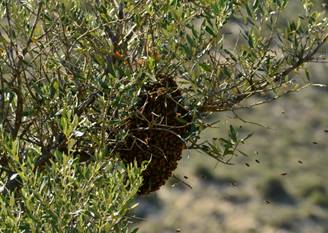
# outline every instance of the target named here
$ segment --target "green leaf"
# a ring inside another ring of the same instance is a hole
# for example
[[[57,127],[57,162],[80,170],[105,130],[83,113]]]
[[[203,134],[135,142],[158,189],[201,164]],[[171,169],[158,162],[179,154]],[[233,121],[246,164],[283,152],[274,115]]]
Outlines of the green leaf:
[[[305,75],[307,80],[310,81],[311,81],[310,76],[308,69],[304,69]]]
[[[231,125],[229,127],[230,132],[229,130],[229,134],[230,138],[234,141],[232,142],[237,142],[237,134],[234,127]]]
[[[245,4],[247,13],[252,19],[253,15],[253,10],[252,10],[250,5],[249,4]]]
[[[206,33],[207,31],[210,35],[215,36],[216,36],[216,35],[211,27],[207,26],[205,27]]]

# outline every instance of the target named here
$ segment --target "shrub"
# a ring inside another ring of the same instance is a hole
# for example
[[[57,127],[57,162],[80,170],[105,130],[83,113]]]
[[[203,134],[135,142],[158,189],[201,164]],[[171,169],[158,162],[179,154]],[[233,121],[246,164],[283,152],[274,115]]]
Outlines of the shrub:
[[[124,158],[125,163],[135,164],[127,170],[121,165],[122,152],[117,150],[123,144],[136,145],[127,140],[138,141],[151,152],[155,147],[162,152],[162,144],[152,144],[152,138],[145,137],[141,139],[134,132],[139,131],[144,137],[150,129],[170,132],[179,143],[179,154],[183,147],[199,150],[218,161],[228,164],[235,155],[245,154],[237,147],[252,135],[241,138],[234,126],[230,126],[227,137],[199,142],[200,135],[203,130],[215,124],[206,120],[213,112],[232,111],[274,100],[292,91],[297,91],[311,84],[305,63],[322,60],[317,56],[328,39],[328,23],[324,13],[320,13],[310,0],[299,1],[303,8],[302,15],[291,19],[287,24],[280,24],[280,16],[288,5],[288,0],[260,1],[247,1],[233,0],[211,1],[92,1],[67,0],[57,1],[40,0],[18,1],[2,0],[0,4],[0,149],[2,196],[2,227],[6,230],[32,230],[40,225],[43,230],[66,231],[72,227],[78,230],[93,224],[98,231],[113,230],[131,206],[127,200],[131,200],[140,186],[140,176],[149,178],[155,167],[151,156],[133,163],[134,158]],[[157,95],[166,105],[168,98],[187,112],[187,119],[174,109],[167,109],[159,115],[151,109],[147,112],[148,116],[143,115],[143,107],[147,108],[147,99]],[[230,24],[239,28],[238,40],[232,45],[226,31]],[[170,90],[160,80],[163,76],[177,84],[178,91]],[[265,101],[248,105],[243,101],[260,94],[265,97]],[[126,126],[137,117],[141,117],[146,124],[132,128]],[[167,167],[157,166],[169,176],[176,165],[176,160]],[[174,120],[180,124],[167,125],[167,113],[175,111]],[[84,183],[89,193],[72,191]],[[303,70],[308,80],[299,80],[295,74]],[[179,126],[189,129],[186,135],[179,135]],[[158,85],[158,89],[151,93],[147,87]],[[150,160],[147,169],[142,169],[144,161]],[[77,207],[85,201],[84,209]],[[175,154],[174,159],[178,160],[180,155]],[[104,208],[111,203],[112,209]],[[117,202],[109,203],[115,197]],[[144,97],[144,105],[139,105]],[[68,184],[61,184],[63,179]]]

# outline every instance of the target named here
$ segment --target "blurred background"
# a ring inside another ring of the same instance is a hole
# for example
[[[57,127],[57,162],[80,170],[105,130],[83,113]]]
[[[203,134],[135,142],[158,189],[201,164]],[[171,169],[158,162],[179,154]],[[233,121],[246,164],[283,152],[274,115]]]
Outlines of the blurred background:
[[[312,87],[305,89],[300,92],[287,95],[273,102],[248,109],[237,111],[238,117],[232,113],[221,113],[214,115],[209,121],[221,120],[218,124],[204,133],[201,141],[211,137],[226,137],[229,125],[241,126],[239,133],[246,135],[250,133],[255,133],[242,148],[247,156],[233,158],[234,165],[221,164],[207,156],[196,151],[185,151],[174,176],[158,191],[147,196],[143,196],[138,199],[139,205],[136,209],[132,218],[141,233],[173,233],[177,232],[200,233],[293,233],[328,233],[328,92],[327,88]],[[323,63],[317,64],[311,62],[308,66],[311,74],[312,82],[328,84],[327,78],[328,64]],[[299,8],[299,1],[291,1],[285,20]],[[250,104],[259,101],[262,97],[250,100]],[[234,25],[227,29],[233,36]],[[322,53],[328,55],[327,45]],[[321,1],[321,6],[326,7],[325,2]]]

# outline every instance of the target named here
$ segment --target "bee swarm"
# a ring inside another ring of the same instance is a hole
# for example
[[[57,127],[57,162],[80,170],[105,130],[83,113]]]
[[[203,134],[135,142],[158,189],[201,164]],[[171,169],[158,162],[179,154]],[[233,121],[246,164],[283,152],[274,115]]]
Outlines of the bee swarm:
[[[135,159],[139,165],[145,161],[151,160],[143,174],[143,185],[139,190],[139,194],[146,194],[158,190],[172,174],[177,167],[177,163],[181,158],[182,151],[185,147],[185,142],[183,138],[188,132],[190,123],[192,119],[190,113],[181,105],[181,93],[175,81],[170,77],[160,76],[158,82],[145,86],[145,92],[140,95],[140,99],[133,114],[128,121],[127,126],[129,134],[126,138],[124,143],[119,147],[118,151],[122,160],[126,162],[133,162]]]

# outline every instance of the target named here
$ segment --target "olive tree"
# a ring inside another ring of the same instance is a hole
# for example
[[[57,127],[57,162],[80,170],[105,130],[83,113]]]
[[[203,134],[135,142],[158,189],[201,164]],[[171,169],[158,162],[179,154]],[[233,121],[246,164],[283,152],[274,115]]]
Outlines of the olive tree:
[[[223,163],[229,163],[234,156],[244,153],[237,148],[250,136],[240,137],[236,128],[231,125],[226,137],[200,142],[200,132],[214,124],[206,120],[213,112],[234,111],[274,100],[288,93],[313,85],[306,64],[325,61],[328,33],[328,19],[323,7],[316,2],[308,0],[297,1],[303,14],[289,17],[287,22],[280,20],[292,1],[284,0],[255,1],[233,0],[184,1],[180,0],[161,1],[141,0],[137,1],[73,0],[50,1],[46,0],[0,0],[0,138],[1,192],[0,229],[6,232],[36,232],[40,231],[71,232],[89,231],[93,232],[128,231],[128,211],[135,206],[133,200],[142,184],[143,174],[149,163],[127,163],[122,160],[115,149],[131,133],[124,126],[138,102],[145,86],[164,76],[172,78],[181,92],[181,104],[191,117],[188,126],[188,134],[181,137],[187,148],[198,150]],[[248,100],[257,95],[264,97],[263,101],[253,103]]]

